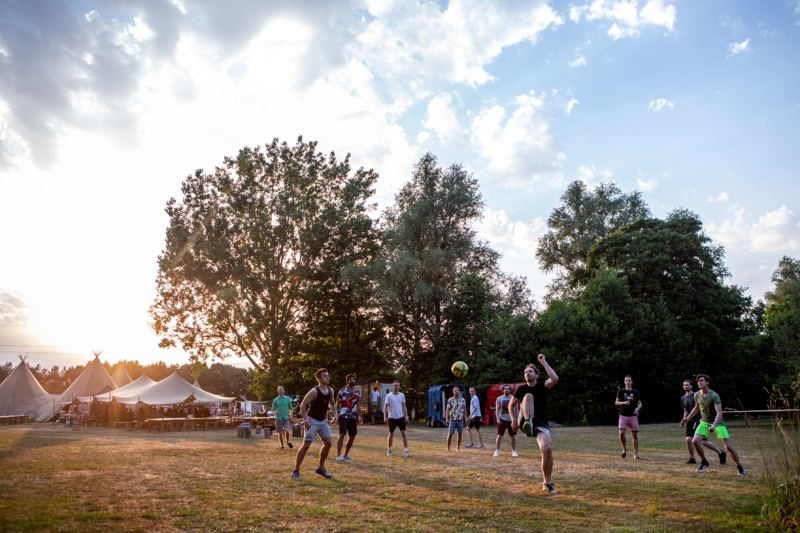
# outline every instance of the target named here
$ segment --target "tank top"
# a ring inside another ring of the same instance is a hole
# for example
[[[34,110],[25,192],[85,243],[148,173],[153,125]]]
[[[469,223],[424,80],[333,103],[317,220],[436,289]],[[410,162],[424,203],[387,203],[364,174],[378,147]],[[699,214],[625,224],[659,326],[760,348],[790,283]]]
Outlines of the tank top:
[[[318,397],[310,402],[310,407],[307,413],[309,417],[318,420],[327,420],[327,413],[329,404],[332,394],[332,389],[328,386],[328,394],[324,395],[321,392],[320,387],[316,387]]]

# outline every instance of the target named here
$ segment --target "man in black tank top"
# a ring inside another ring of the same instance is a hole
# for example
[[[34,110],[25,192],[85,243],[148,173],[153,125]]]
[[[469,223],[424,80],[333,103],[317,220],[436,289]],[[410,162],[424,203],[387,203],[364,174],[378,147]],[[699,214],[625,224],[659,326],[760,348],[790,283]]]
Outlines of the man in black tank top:
[[[329,386],[329,378],[328,371],[323,368],[316,371],[316,378],[319,385],[310,390],[305,396],[300,405],[300,414],[304,422],[305,433],[303,446],[297,452],[295,468],[292,473],[292,479],[299,481],[300,477],[299,470],[306,453],[313,440],[314,434],[318,432],[323,444],[319,456],[319,464],[314,472],[326,478],[331,478],[324,465],[332,444],[330,427],[328,423],[327,411],[330,406],[334,412],[334,424],[336,424],[338,416],[335,409],[335,400],[333,391]]]

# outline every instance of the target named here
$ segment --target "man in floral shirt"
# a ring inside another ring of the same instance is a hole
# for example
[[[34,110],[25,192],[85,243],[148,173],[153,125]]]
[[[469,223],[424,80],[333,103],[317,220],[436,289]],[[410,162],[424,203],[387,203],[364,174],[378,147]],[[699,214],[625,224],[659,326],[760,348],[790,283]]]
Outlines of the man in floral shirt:
[[[468,416],[465,398],[461,397],[460,387],[456,386],[452,388],[454,396],[448,399],[446,411],[446,423],[448,423],[449,429],[447,440],[447,451],[449,451],[453,434],[458,431],[457,442],[457,451],[460,451],[462,436],[464,425],[464,421]]]
[[[338,394],[336,404],[339,414],[339,435],[337,445],[337,461],[352,460],[352,458],[348,455],[357,434],[357,426],[361,421],[361,414],[358,404],[361,398],[360,391],[354,387],[355,383],[355,379],[354,375],[350,374],[345,377],[347,385],[341,389]],[[344,455],[342,455],[342,446],[344,442],[345,434],[349,434],[345,449]]]

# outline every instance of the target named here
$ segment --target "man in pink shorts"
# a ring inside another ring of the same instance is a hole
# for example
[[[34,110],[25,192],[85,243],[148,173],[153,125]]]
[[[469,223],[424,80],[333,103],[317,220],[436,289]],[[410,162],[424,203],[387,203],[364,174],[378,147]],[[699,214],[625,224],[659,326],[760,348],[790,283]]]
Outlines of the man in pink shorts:
[[[632,377],[628,375],[624,377],[625,388],[618,389],[615,405],[619,407],[619,438],[622,445],[622,450],[621,457],[625,458],[627,453],[626,434],[626,429],[630,428],[632,436],[634,449],[634,458],[640,459],[638,451],[638,414],[642,406],[638,390],[632,388]]]

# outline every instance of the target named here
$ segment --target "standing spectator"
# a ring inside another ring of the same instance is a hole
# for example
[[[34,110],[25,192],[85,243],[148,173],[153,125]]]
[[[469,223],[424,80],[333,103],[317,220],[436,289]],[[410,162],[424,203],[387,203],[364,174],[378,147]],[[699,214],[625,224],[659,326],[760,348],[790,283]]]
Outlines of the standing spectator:
[[[499,397],[496,402],[495,410],[497,417],[497,428],[496,449],[493,456],[497,458],[500,454],[499,451],[502,438],[507,429],[511,441],[512,453],[512,457],[519,457],[516,448],[516,432],[511,427],[511,415],[509,411],[509,405],[512,398],[510,385],[503,386],[503,395]]]
[[[479,439],[478,449],[483,449],[484,447],[480,430],[481,420],[480,401],[476,393],[476,389],[474,387],[470,387],[469,392],[471,396],[470,400],[469,419],[467,426],[468,434],[471,443],[465,447],[470,448],[475,447],[475,446],[472,434],[472,429],[474,428]]]
[[[340,461],[347,460],[352,460],[349,453],[357,433],[357,426],[362,420],[360,411],[358,406],[361,396],[359,390],[355,388],[355,376],[351,374],[346,376],[346,386],[340,389],[337,398],[337,407],[339,411],[339,435],[337,445],[337,453],[336,460]],[[345,435],[347,433],[348,437],[344,455],[342,455],[342,447]]]
[[[406,428],[409,419],[407,410],[405,397],[403,393],[399,392],[400,384],[397,379],[392,383],[393,389],[392,393],[387,394],[384,406],[384,419],[389,428],[387,456],[392,456],[392,449],[393,437],[395,429],[400,429],[403,442],[405,457],[410,457],[407,441]]]
[[[453,389],[453,397],[448,399],[446,409],[446,423],[448,424],[447,451],[450,451],[451,442],[453,434],[458,431],[457,442],[457,451],[460,451],[461,442],[464,425],[464,421],[468,416],[465,400],[460,395],[460,388],[456,385]]]
[[[293,421],[292,412],[293,409],[291,397],[285,396],[285,390],[283,386],[277,387],[278,396],[273,400],[271,410],[275,412],[276,428],[280,441],[280,449],[284,449],[284,436],[286,445],[291,449],[294,445],[290,442],[291,430]]]
[[[627,453],[626,438],[626,430],[629,426],[632,435],[635,459],[640,459],[638,452],[638,434],[639,430],[638,421],[638,415],[642,405],[638,390],[632,388],[632,377],[628,374],[624,379],[625,387],[618,390],[615,405],[619,407],[619,439],[622,445],[622,450],[621,457],[625,458]]]

